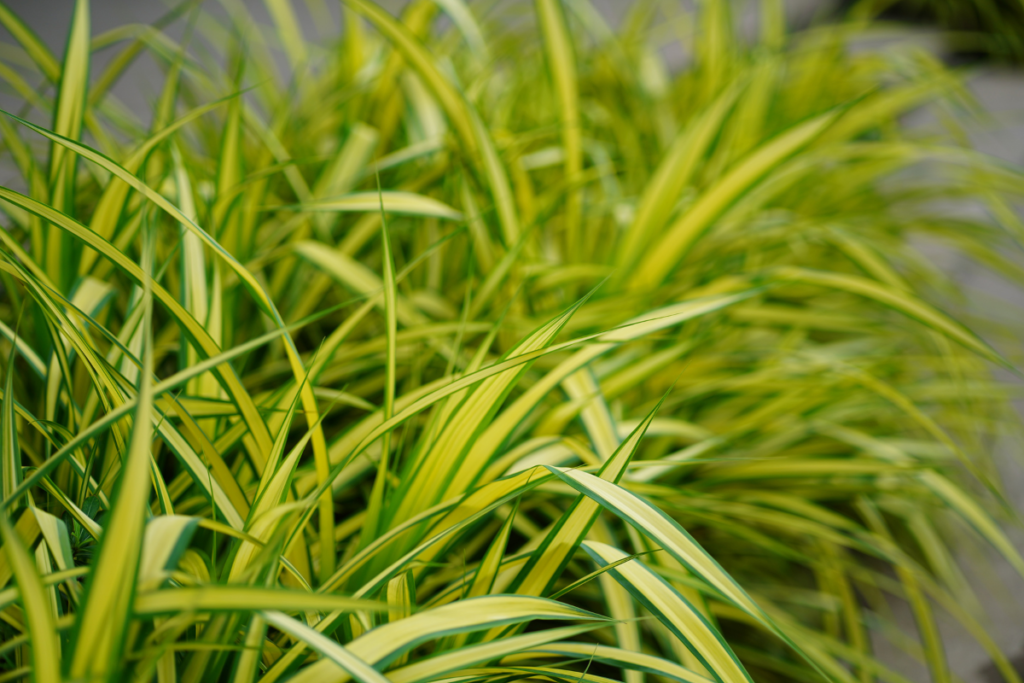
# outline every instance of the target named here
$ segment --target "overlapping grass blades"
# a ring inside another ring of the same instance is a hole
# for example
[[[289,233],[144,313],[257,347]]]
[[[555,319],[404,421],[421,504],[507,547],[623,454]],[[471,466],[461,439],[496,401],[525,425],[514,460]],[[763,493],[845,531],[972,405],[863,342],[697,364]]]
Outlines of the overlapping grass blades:
[[[935,24],[946,32],[950,47],[966,55],[1019,63],[1024,59],[1024,4],[1016,0],[903,0],[896,2],[880,2],[876,0],[858,0],[847,4],[852,15],[859,17],[872,17],[880,13],[895,21],[911,21],[918,23]]]
[[[998,439],[1020,431],[1009,405],[1016,389],[993,379],[994,366],[1016,367],[1017,328],[1003,317],[961,306],[963,292],[917,250],[922,241],[961,251],[1017,283],[1022,172],[964,148],[958,125],[976,111],[958,76],[921,51],[846,51],[864,25],[834,25],[788,34],[779,0],[762,0],[758,38],[744,38],[724,0],[702,1],[692,15],[638,1],[615,33],[585,0],[544,0],[498,8],[455,0],[415,0],[396,18],[368,0],[346,0],[339,40],[309,41],[289,0],[265,0],[271,25],[258,24],[242,3],[182,3],[151,29],[90,38],[88,0],[77,0],[63,63],[2,4],[0,20],[17,44],[0,54],[0,76],[25,102],[0,118],[4,163],[21,177],[0,191],[0,350],[6,360],[0,421],[0,664],[3,680],[146,681],[594,681],[904,680],[871,653],[871,635],[891,633],[890,599],[909,601],[919,632],[897,639],[941,681],[951,677],[934,614],[947,609],[988,649],[1008,681],[1019,680],[986,631],[955,546],[961,535],[981,539],[1024,575],[1024,562],[999,525],[1011,516],[991,455]],[[167,76],[146,124],[126,113],[110,89],[140,55],[150,55]],[[923,105],[941,111],[946,131],[906,130],[901,116]],[[659,47],[677,39],[691,56],[670,69]],[[118,52],[102,75],[90,78],[90,57],[99,48]],[[326,3],[307,3],[321,25],[333,17]],[[187,26],[181,44],[163,30],[175,20]]]

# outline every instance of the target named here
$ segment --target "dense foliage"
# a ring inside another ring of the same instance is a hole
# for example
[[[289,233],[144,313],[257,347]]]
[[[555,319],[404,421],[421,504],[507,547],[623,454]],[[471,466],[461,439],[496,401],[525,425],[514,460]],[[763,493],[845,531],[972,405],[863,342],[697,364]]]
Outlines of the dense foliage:
[[[1020,681],[987,635],[952,544],[967,533],[996,548],[1024,576],[1024,562],[996,524],[1009,511],[990,455],[997,438],[1017,431],[1008,387],[992,378],[1016,332],[1011,322],[962,310],[963,292],[920,249],[952,249],[1020,282],[1012,254],[1024,233],[1015,205],[1024,187],[1021,172],[971,150],[959,125],[979,113],[958,76],[921,50],[845,48],[866,27],[848,22],[789,34],[779,0],[760,1],[756,37],[742,37],[725,1],[706,0],[692,13],[638,1],[615,33],[585,0],[501,4],[414,0],[397,19],[368,0],[346,0],[339,39],[308,40],[288,0],[265,0],[273,25],[259,25],[241,2],[181,5],[152,27],[130,26],[92,37],[88,0],[77,0],[63,62],[2,4],[0,21],[16,42],[1,53],[0,76],[23,102],[0,119],[4,162],[18,177],[0,190],[2,301],[0,660],[4,681],[392,681],[841,681],[904,680],[872,655],[872,633],[926,660],[935,681],[952,680],[933,612],[948,609],[987,647],[1008,681]],[[165,76],[144,122],[109,94],[126,68],[139,58],[154,58]],[[912,605],[918,633],[895,630],[888,605],[896,597]],[[908,130],[902,116],[927,106],[942,126]],[[327,34],[336,8],[312,0],[307,7]],[[105,70],[88,68],[96,50],[114,51]],[[685,52],[669,69],[663,44]]]
[[[949,41],[949,46],[961,55],[1019,63],[1024,62],[1024,3],[1020,0],[847,0],[846,5],[854,16],[862,18],[880,16],[890,20],[936,26],[942,29]]]

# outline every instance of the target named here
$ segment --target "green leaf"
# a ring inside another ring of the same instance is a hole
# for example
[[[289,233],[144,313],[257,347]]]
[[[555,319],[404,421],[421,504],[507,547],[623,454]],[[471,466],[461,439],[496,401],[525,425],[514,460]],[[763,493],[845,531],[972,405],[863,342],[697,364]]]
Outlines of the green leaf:
[[[57,101],[54,115],[53,128],[58,135],[73,140],[80,138],[87,102],[90,60],[90,8],[88,0],[76,0],[75,8],[61,72]],[[61,212],[73,208],[77,157],[73,151],[55,141],[51,146],[49,170],[50,199],[54,208]],[[70,285],[71,257],[70,245],[61,229],[52,225],[48,230],[46,249],[46,268],[50,278],[64,290]]]
[[[408,618],[382,625],[351,641],[345,648],[353,655],[374,666],[383,667],[399,655],[418,644],[444,636],[540,619],[549,620],[593,620],[601,618],[584,610],[541,598],[522,596],[503,595],[474,598],[420,612]],[[323,660],[302,670],[290,680],[299,683],[318,681],[333,683],[344,683],[350,677],[333,661]]]
[[[21,457],[15,420],[15,399],[13,385],[15,367],[14,362],[16,345],[12,344],[5,371],[4,390],[0,415],[0,478],[3,500],[9,500],[22,480],[22,472]]]
[[[162,287],[148,279],[137,265],[112,245],[75,220],[41,203],[5,188],[0,188],[0,198],[21,206],[69,232],[105,256],[123,270],[139,284],[151,283],[153,293],[185,327],[186,331],[203,350],[208,357],[220,354],[220,349],[201,324],[188,314],[176,299]],[[269,448],[270,441],[263,421],[249,395],[242,387],[233,369],[223,364],[210,369],[215,371],[228,393],[235,402],[258,443],[262,437],[268,440],[265,447]]]
[[[480,165],[489,185],[493,197],[506,246],[511,246],[519,241],[521,230],[517,211],[506,171],[499,158],[489,133],[477,115],[463,97],[440,71],[432,56],[410,32],[381,8],[365,0],[345,0],[346,4],[372,21],[403,55],[435,97],[449,119],[469,157]]]
[[[138,574],[138,585],[140,590],[151,590],[159,586],[167,577],[168,570],[174,569],[180,556],[184,553],[200,520],[198,518],[179,515],[153,517],[146,525],[143,539]]]
[[[368,611],[387,609],[386,605],[372,601],[331,594],[317,594],[284,589],[234,585],[218,585],[200,588],[172,588],[148,592],[139,592],[134,603],[134,613],[142,615],[178,614],[192,612],[227,612],[273,610],[294,612],[340,610],[347,612],[359,610]]]
[[[550,471],[581,493],[620,517],[659,545],[691,571],[719,591],[724,597],[759,621],[774,629],[762,610],[732,578],[678,523],[662,511],[614,482],[582,471],[547,467]]]
[[[716,134],[722,127],[740,91],[740,86],[734,85],[720,94],[707,109],[696,116],[678,135],[651,178],[646,184],[634,217],[628,228],[617,256],[620,271],[619,278],[631,273],[644,250],[669,218],[672,210],[684,188],[690,183],[699,163],[706,153]]]
[[[819,271],[795,267],[783,267],[773,272],[773,276],[782,282],[792,282],[830,288],[869,298],[898,311],[947,336],[990,361],[1008,368],[1014,367],[974,333],[911,294],[863,277]]]
[[[701,194],[691,207],[672,223],[640,262],[630,282],[632,289],[644,290],[657,286],[679,265],[695,242],[709,230],[713,223],[728,207],[769,173],[780,166],[801,149],[810,143],[836,120],[839,112],[827,112],[794,127],[766,143],[739,162],[720,180]]]
[[[472,666],[536,648],[541,651],[545,651],[544,646],[599,628],[602,624],[582,624],[584,625],[550,628],[486,643],[463,647],[428,658],[409,665],[388,671],[387,676],[393,683],[423,683],[441,678],[445,675],[458,672]]]
[[[53,83],[57,82],[61,75],[61,69],[60,65],[48,48],[28,26],[4,4],[0,4],[0,21],[10,34],[19,42],[26,53],[48,80]]]
[[[57,683],[61,680],[60,671],[60,648],[49,599],[32,558],[24,546],[18,532],[11,525],[6,513],[0,511],[0,537],[2,537],[4,554],[13,573],[21,599],[25,622],[31,645],[31,669],[34,680],[40,683]]]
[[[75,678],[106,680],[118,674],[123,664],[121,658],[131,614],[141,556],[145,518],[150,490],[150,471],[152,436],[151,415],[153,408],[153,357],[152,340],[147,333],[137,407],[134,414],[133,427],[111,512],[100,541],[98,555],[88,577],[80,610],[77,614],[74,631],[74,652],[68,673]],[[143,304],[145,308],[143,323],[145,331],[151,330],[152,302],[147,276]]]
[[[538,21],[544,42],[548,68],[552,78],[557,98],[561,129],[561,136],[565,160],[564,165],[565,180],[570,186],[566,200],[565,252],[566,260],[577,260],[582,254],[580,249],[586,247],[580,240],[582,209],[582,190],[576,186],[582,169],[582,134],[575,55],[561,0],[536,0],[535,4]]]
[[[700,612],[662,578],[646,567],[638,560],[619,565],[609,572],[642,604],[675,634],[698,658],[703,665],[722,683],[736,683],[753,681],[724,638],[704,617]],[[589,541],[584,543],[583,547],[599,565],[609,564],[629,556],[619,550],[604,544]]]
[[[383,193],[379,192],[380,209],[382,225],[382,247],[386,349],[384,397],[382,417],[384,421],[390,420],[394,412],[397,353],[397,295],[394,266],[386,220],[383,199]],[[382,508],[384,504],[391,454],[391,432],[385,432],[381,439],[381,453],[359,544],[365,547],[377,536],[380,529]]]
[[[284,48],[289,60],[292,70],[300,73],[308,58],[306,42],[302,34],[300,26],[292,8],[290,0],[264,0],[267,8],[277,28],[279,39]]]
[[[457,221],[462,221],[462,214],[444,203],[431,198],[410,192],[388,191],[379,194],[372,192],[358,192],[337,197],[306,202],[295,206],[296,210],[305,211],[346,213],[379,211],[382,203],[386,212],[403,215],[440,218]]]
[[[342,669],[354,679],[360,683],[386,683],[389,679],[341,645],[303,624],[280,613],[270,612],[264,614],[265,621],[298,640],[305,643]]]
[[[516,592],[535,595],[547,593],[593,524],[599,513],[601,501],[589,499],[582,494],[559,520],[544,539],[521,571],[514,584]],[[588,476],[616,488],[615,483],[622,478],[642,439],[662,404],[660,400],[657,405],[621,444],[612,455],[602,466],[598,477]],[[555,470],[549,467],[550,472],[560,474]]]

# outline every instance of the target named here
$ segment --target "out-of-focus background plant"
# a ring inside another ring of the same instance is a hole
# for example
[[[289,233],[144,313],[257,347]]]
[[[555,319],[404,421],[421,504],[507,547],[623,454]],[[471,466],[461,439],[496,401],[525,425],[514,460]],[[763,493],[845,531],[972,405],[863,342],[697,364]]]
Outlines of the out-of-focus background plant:
[[[940,624],[951,617],[982,646],[1005,681],[1021,680],[987,623],[972,570],[995,554],[1022,577],[1024,560],[1003,528],[1020,525],[992,454],[999,443],[1019,444],[1019,318],[1009,305],[980,309],[931,255],[955,254],[1020,284],[1022,169],[972,148],[967,127],[986,116],[957,71],[912,42],[864,46],[875,7],[792,31],[783,2],[630,3],[615,29],[588,0],[509,3],[415,0],[395,15],[369,0],[177,3],[153,23],[93,32],[88,0],[53,11],[71,26],[62,53],[52,51],[10,6],[0,5],[3,158],[0,330],[4,382],[0,415],[0,680],[73,681],[609,681],[907,681],[879,652],[896,647],[939,682],[957,680]],[[158,68],[141,113],[114,95],[139,59]],[[321,38],[304,34],[300,15],[313,18]],[[907,124],[925,111],[933,124]]]
[[[1020,64],[1024,58],[1024,4],[1018,0],[853,0],[844,4],[850,8],[851,16],[859,18],[882,18],[913,24],[931,24],[942,28],[951,45],[960,55],[973,59],[992,59]]]

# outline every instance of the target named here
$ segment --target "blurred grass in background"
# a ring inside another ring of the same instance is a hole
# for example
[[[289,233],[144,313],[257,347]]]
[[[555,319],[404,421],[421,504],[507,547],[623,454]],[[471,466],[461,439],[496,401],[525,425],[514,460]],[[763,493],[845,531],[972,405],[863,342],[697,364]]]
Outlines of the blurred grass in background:
[[[742,38],[732,4],[709,0],[693,10],[637,1],[614,32],[586,0],[509,4],[412,1],[397,18],[368,0],[347,0],[339,41],[309,42],[288,0],[266,0],[267,25],[241,2],[179,4],[157,23],[92,34],[88,0],[77,0],[62,60],[2,5],[0,20],[12,38],[0,56],[0,76],[18,104],[0,118],[4,163],[18,174],[0,193],[5,218],[0,258],[2,344],[0,624],[2,680],[315,681],[676,681],[905,680],[873,655],[872,639],[884,638],[926,663],[934,681],[953,681],[935,614],[948,611],[986,648],[1005,680],[1020,680],[989,634],[958,547],[966,536],[995,549],[1023,576],[1024,562],[998,523],[1015,517],[990,454],[998,439],[1020,437],[1016,386],[994,379],[993,368],[1019,365],[1019,323],[1004,313],[962,312],[963,290],[917,248],[939,243],[1020,284],[1022,172],[970,148],[962,126],[983,114],[956,72],[914,46],[847,50],[872,27],[862,19],[789,32],[780,0],[760,1],[755,39]],[[163,69],[146,125],[110,93],[127,68],[145,54]],[[891,600],[910,603],[917,632],[895,626]],[[942,125],[908,130],[903,116],[927,107]],[[685,49],[684,67],[669,69],[659,48],[671,40]],[[305,9],[324,27],[336,13],[314,0]],[[89,69],[95,51],[113,51],[104,69]]]
[[[951,47],[960,57],[972,60],[985,59],[1018,64],[1024,63],[1024,3],[1019,0],[852,0],[844,3],[852,16],[857,18],[878,17],[913,24],[935,25],[943,30]]]

